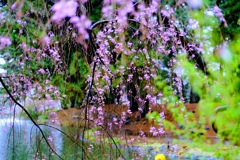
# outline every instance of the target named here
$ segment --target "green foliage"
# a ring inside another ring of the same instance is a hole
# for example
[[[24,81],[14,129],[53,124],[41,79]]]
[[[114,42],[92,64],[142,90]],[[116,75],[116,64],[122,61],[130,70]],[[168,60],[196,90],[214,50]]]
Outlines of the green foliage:
[[[85,133],[86,139],[90,141],[90,142],[94,142],[98,143],[100,141],[100,137],[101,137],[101,142],[108,144],[123,144],[124,142],[124,140],[120,140],[119,138],[115,137],[108,137],[108,136],[104,138],[100,136],[103,136],[105,135],[97,136],[95,134],[96,131],[100,131],[103,133],[105,133],[101,131],[102,129],[99,127],[95,127],[93,128],[92,128],[86,131]]]
[[[181,65],[184,69],[184,76],[187,76],[191,83],[194,91],[198,93],[201,97],[200,106],[200,115],[208,117],[213,117],[215,124],[217,127],[219,135],[223,139],[227,139],[234,144],[240,144],[238,139],[240,132],[239,128],[240,124],[239,114],[240,112],[239,103],[240,99],[239,84],[240,81],[239,76],[239,68],[240,64],[239,53],[239,47],[240,43],[239,38],[229,42],[227,46],[223,46],[213,54],[212,53],[208,54],[208,47],[205,47],[205,51],[203,56],[208,65],[208,70],[209,74],[205,75],[200,71],[196,70],[195,65],[187,61],[185,56],[179,56],[178,58]],[[209,23],[205,23],[203,19],[206,18],[202,15],[199,15],[199,17],[194,17],[199,21],[202,28],[209,25],[213,27],[212,35],[202,32],[203,33],[202,37],[206,36],[210,37],[209,42],[210,40],[212,46],[216,47],[217,44],[222,43],[221,35],[219,34],[217,26],[215,26]],[[225,106],[228,108],[226,110],[219,113],[215,113],[214,109],[219,106]],[[234,35],[238,33],[237,29]],[[185,125],[187,126],[191,128],[191,125]]]
[[[90,8],[90,18],[92,22],[95,22],[101,19],[101,10],[103,6],[103,1],[101,0],[91,0],[91,2],[89,2]]]
[[[48,122],[48,115],[55,110],[51,109],[47,109],[43,111],[37,111],[36,107],[31,105],[28,105],[26,106],[25,107],[32,118],[36,121],[38,121],[38,123],[40,123],[44,124]],[[24,118],[29,118],[28,115],[24,112],[23,112],[19,115],[22,116]]]
[[[232,39],[237,36],[236,35],[240,34],[240,24],[239,22],[240,18],[239,13],[240,7],[240,3],[239,1],[231,0],[217,0],[217,3],[221,9],[223,14],[224,14],[224,18],[226,19],[228,26],[228,28],[224,28],[223,24],[221,27],[221,30],[224,37],[228,37],[228,38]]]
[[[161,123],[161,118],[158,112],[154,111],[155,112],[147,113],[146,117],[150,123],[151,122],[152,122],[153,120],[154,124],[158,124]]]
[[[38,116],[39,117],[41,113],[37,112],[35,107],[31,106],[26,106],[28,112],[34,120],[38,120]],[[24,112],[22,116],[25,118],[29,118],[28,117]]]

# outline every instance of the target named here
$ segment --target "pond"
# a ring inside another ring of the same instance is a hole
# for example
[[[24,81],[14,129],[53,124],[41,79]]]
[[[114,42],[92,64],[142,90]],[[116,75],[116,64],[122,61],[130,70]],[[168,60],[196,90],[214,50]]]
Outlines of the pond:
[[[17,118],[13,121],[13,117],[5,116],[0,118],[0,160],[15,159],[20,160],[24,159],[28,160],[33,159],[58,159],[56,155],[51,150],[48,146],[38,128],[29,120]],[[60,156],[64,159],[80,159],[81,155],[81,151],[82,151],[80,146],[81,142],[77,136],[79,135],[80,131],[79,129],[75,128],[53,126],[54,128],[44,125],[40,126],[49,142],[51,146],[56,152]],[[59,130],[66,132],[69,137],[66,136],[61,132]],[[73,143],[72,141],[75,137],[75,142]]]
[[[43,139],[39,131],[33,124],[30,120],[18,119],[17,117],[14,121],[12,117],[7,116],[1,118],[0,121],[0,159],[33,159],[37,157],[37,152],[42,152],[46,154],[41,156],[48,156],[49,152],[49,149]],[[50,134],[54,135],[54,137],[58,137],[61,136],[60,132],[59,132],[55,130],[51,130],[43,125],[42,129],[45,132],[50,141]],[[56,150],[59,155],[60,151],[63,146],[63,142],[61,138],[56,139],[58,140],[52,140],[53,144],[52,144]]]
[[[46,136],[51,146],[56,152],[56,154],[53,153],[43,138],[38,128],[29,120],[18,118],[13,119],[13,117],[1,115],[0,122],[0,160],[29,160],[36,159],[34,160],[51,159],[69,159],[73,160],[82,159],[83,153],[84,152],[88,159],[116,159],[120,156],[120,152],[116,151],[116,147],[112,146],[104,146],[100,144],[96,145],[94,144],[90,144],[85,141],[83,145],[80,137],[82,129],[77,127],[65,127],[53,126],[54,128],[47,125],[41,125],[41,128]],[[130,160],[133,155],[129,151],[125,150],[126,151],[124,156],[129,158]],[[107,154],[111,156],[106,157]],[[61,158],[57,157],[60,156]]]
[[[103,143],[97,143],[91,144],[84,141],[84,147],[82,147],[83,143],[81,140],[80,136],[82,132],[82,129],[77,127],[66,127],[52,126],[56,128],[53,128],[46,125],[41,125],[41,128],[46,136],[51,146],[56,152],[56,154],[53,153],[44,140],[38,128],[29,120],[18,118],[13,119],[13,117],[7,116],[1,116],[0,121],[0,160],[29,160],[36,159],[34,160],[51,159],[61,159],[56,155],[58,155],[63,159],[68,159],[75,160],[82,159],[83,153],[82,151],[84,151],[86,158],[84,159],[116,159],[119,157],[124,157],[124,159],[135,159],[135,156],[140,157],[143,159],[154,159],[154,156],[158,153],[166,151],[166,147],[163,145],[159,146],[146,146],[142,147],[138,146],[131,146],[124,149],[124,146],[118,145],[118,149],[113,145],[110,146]],[[180,159],[193,159],[193,160],[201,158],[202,156],[192,155],[187,157],[183,157]],[[176,159],[178,156],[173,154],[168,156],[169,159]],[[210,156],[205,156],[205,158],[217,160]],[[150,143],[155,143],[156,145],[157,140],[154,140]],[[159,148],[159,152],[156,152],[155,148]],[[61,131],[67,134],[67,136],[62,133]]]

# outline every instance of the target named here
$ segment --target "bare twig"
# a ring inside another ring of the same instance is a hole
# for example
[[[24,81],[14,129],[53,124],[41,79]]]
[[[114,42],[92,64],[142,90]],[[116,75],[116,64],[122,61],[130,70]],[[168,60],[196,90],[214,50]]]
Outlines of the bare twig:
[[[88,159],[90,159],[86,153],[86,151],[85,151],[83,146],[81,146],[77,143],[76,143],[74,139],[72,138],[67,134],[61,130],[53,126],[51,126],[47,124],[38,124],[39,126],[43,125],[41,126],[46,126],[50,128],[54,129],[58,131],[64,135],[68,138],[75,144],[83,149],[83,151],[87,156]]]
[[[52,152],[57,155],[57,157],[63,160],[63,159],[60,155],[59,156],[53,148],[52,148],[47,139],[44,133],[43,132],[43,131],[40,127],[34,120],[27,110],[26,110],[24,106],[23,106],[16,100],[8,89],[2,78],[3,77],[0,77],[0,81],[2,85],[6,91],[7,93],[16,105],[17,105],[25,112],[32,122],[39,130],[48,146],[49,146]]]

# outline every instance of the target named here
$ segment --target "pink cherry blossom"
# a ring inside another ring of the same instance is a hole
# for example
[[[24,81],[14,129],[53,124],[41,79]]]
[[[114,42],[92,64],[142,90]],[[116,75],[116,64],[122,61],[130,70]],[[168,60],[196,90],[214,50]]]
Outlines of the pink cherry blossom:
[[[72,17],[76,15],[76,11],[78,6],[78,3],[76,1],[72,0],[67,1],[63,0],[60,1],[54,4],[54,6],[52,8],[53,12],[54,10],[54,14],[51,18],[51,20],[55,22],[60,21],[67,17]]]
[[[91,20],[90,20],[85,16],[87,15],[81,15],[80,17],[76,16],[71,17],[70,22],[75,25],[75,26],[78,30],[79,35],[83,38],[81,39],[88,39],[89,37],[88,31],[87,31],[91,25]]]
[[[6,46],[8,46],[12,44],[12,42],[10,38],[9,37],[1,36],[0,37],[0,49],[2,49]]]
[[[220,20],[221,21],[224,23],[224,27],[227,28],[228,26],[228,25],[222,13],[220,8],[216,5],[213,7],[213,11],[215,14]]]

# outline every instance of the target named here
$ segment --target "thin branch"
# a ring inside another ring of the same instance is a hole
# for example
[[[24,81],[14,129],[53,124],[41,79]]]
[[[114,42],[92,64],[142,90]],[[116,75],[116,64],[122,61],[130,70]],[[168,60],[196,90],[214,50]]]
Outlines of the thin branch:
[[[48,146],[49,146],[53,153],[57,155],[57,157],[63,160],[63,159],[60,155],[59,156],[53,148],[52,148],[47,139],[45,135],[40,127],[34,120],[29,113],[24,107],[24,106],[21,105],[13,96],[8,89],[2,78],[3,77],[0,77],[0,81],[2,85],[6,91],[7,93],[16,105],[17,105],[25,112],[32,122],[39,130]]]
[[[67,134],[61,130],[53,126],[51,126],[47,124],[38,124],[39,126],[43,125],[41,126],[46,126],[50,128],[52,128],[58,131],[64,135],[68,138],[75,144],[80,147],[84,150],[84,154],[85,153],[87,152],[85,151],[83,146],[81,146],[77,143],[76,143],[74,139],[72,138]],[[86,154],[88,159],[89,159],[88,155]]]
[[[89,98],[92,88],[94,80],[95,73],[96,63],[97,62],[94,62],[92,76],[92,78],[90,86],[88,90],[86,101],[85,112],[85,118],[83,132],[83,136],[82,134],[83,140],[85,136],[86,126],[87,126],[89,121],[87,116],[88,110],[87,110],[89,102]],[[82,147],[84,145],[84,141],[82,141]],[[82,159],[84,159],[84,156],[82,156]]]

